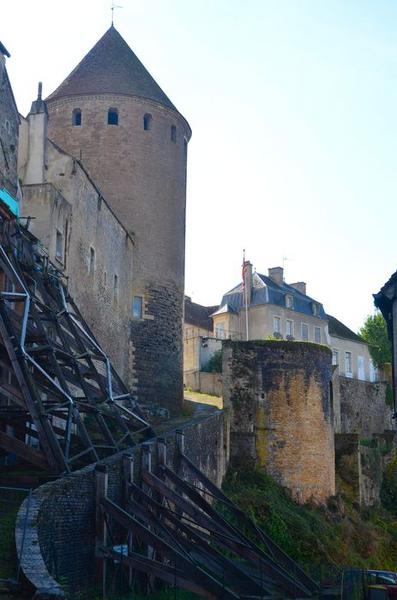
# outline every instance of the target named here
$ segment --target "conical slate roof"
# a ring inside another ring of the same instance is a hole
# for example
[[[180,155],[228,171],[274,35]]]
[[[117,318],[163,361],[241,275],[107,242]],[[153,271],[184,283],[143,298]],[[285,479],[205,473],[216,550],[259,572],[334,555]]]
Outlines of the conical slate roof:
[[[56,90],[48,96],[47,101],[73,96],[84,95],[96,95],[106,93],[112,93],[136,96],[152,100],[175,110],[174,106],[119,33],[112,25],[95,45]]]

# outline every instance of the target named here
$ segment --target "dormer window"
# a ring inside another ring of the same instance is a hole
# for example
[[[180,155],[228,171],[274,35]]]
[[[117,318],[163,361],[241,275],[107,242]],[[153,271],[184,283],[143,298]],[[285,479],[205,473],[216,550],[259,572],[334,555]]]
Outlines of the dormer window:
[[[118,125],[118,110],[115,108],[110,108],[108,111],[108,125]]]
[[[82,116],[81,109],[77,108],[73,110],[72,117],[72,122],[73,126],[81,126],[82,122]]]
[[[151,129],[152,121],[152,116],[149,114],[145,114],[143,118],[143,123],[144,129],[145,131],[149,131]]]
[[[312,313],[314,316],[318,316],[319,312],[319,308],[317,304],[313,302],[311,305],[312,311]]]
[[[288,293],[285,297],[285,306],[288,308],[293,309],[293,296],[289,294]]]
[[[177,130],[175,125],[172,125],[171,128],[171,141],[175,143],[176,143],[177,139]]]

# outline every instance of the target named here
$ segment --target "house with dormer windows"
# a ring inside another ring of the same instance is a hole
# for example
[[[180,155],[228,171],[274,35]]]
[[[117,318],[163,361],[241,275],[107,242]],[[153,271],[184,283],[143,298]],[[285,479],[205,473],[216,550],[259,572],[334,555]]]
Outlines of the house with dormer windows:
[[[268,269],[268,274],[264,275],[253,271],[251,263],[245,261],[244,270],[244,280],[224,295],[220,306],[212,315],[216,338],[248,340],[273,338],[303,341],[309,341],[321,344],[330,345],[327,316],[321,303],[306,294],[306,284],[302,282],[287,284],[284,280],[283,268],[277,267]]]

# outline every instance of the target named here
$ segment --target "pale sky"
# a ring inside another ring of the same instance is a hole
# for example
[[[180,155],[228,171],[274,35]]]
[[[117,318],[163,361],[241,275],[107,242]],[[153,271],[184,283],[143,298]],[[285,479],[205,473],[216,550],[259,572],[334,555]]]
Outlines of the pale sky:
[[[286,282],[307,281],[308,294],[324,304],[326,310],[356,330],[373,310],[372,296],[396,269],[397,125],[397,1],[388,0],[116,0],[115,26],[190,124],[194,132],[189,147],[187,206],[186,292],[195,301],[207,305],[219,303],[223,294],[240,281],[243,248],[258,272],[266,273],[269,267],[286,265]],[[106,0],[1,0],[0,39],[11,54],[7,66],[20,112],[26,115],[41,79],[46,96],[59,84],[110,26],[110,2]]]

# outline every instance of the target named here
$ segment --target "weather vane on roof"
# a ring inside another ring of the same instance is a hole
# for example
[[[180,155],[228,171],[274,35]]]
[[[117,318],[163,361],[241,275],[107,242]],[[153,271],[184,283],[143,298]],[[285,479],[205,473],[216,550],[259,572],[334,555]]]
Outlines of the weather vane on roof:
[[[122,8],[123,7],[119,5],[115,5],[114,0],[112,0],[111,7],[111,24],[113,27],[114,21],[114,10],[118,8]]]

